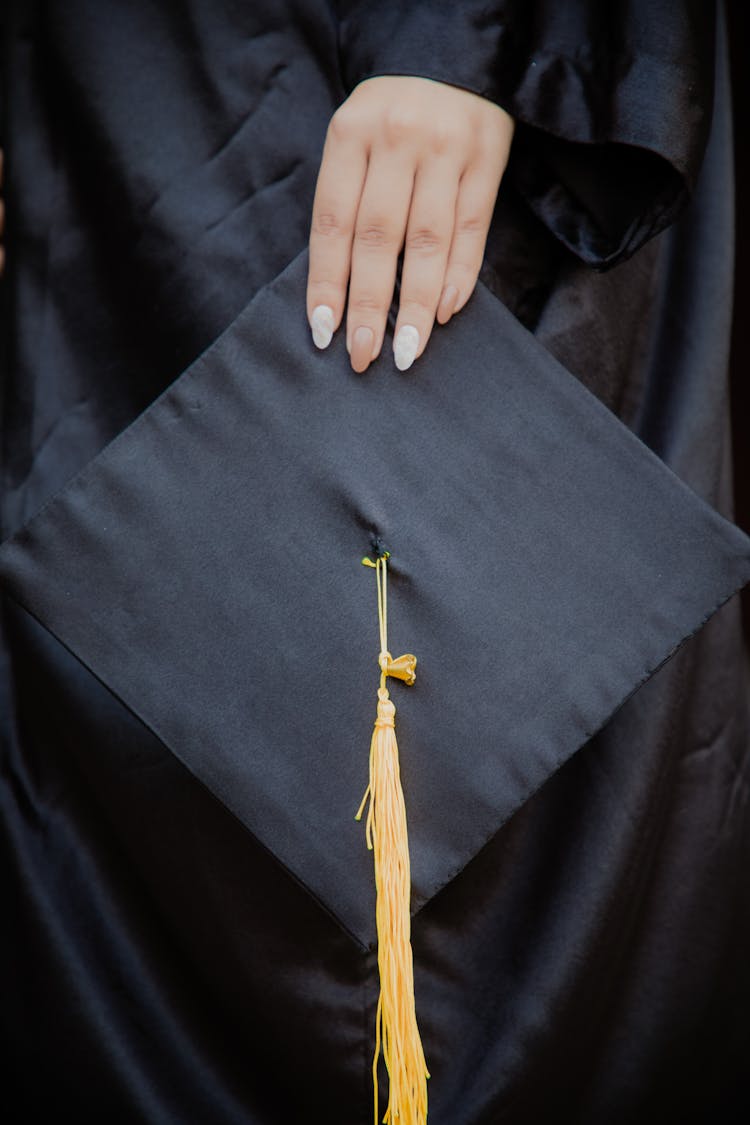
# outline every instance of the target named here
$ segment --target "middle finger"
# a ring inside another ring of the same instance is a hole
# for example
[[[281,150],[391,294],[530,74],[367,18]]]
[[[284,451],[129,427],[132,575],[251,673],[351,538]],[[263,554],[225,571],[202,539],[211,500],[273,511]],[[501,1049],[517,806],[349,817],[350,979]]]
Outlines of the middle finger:
[[[362,373],[381,350],[388,312],[393,297],[398,257],[403,242],[414,179],[414,164],[400,155],[373,155],[369,163],[356,221],[352,252],[347,317],[347,345],[354,370]]]

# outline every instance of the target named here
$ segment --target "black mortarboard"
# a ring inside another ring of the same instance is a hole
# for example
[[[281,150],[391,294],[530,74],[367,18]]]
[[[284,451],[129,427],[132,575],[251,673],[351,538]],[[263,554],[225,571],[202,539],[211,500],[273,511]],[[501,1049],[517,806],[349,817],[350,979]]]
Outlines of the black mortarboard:
[[[481,283],[465,309],[448,326],[436,329],[423,357],[406,374],[395,370],[388,347],[363,376],[351,371],[341,331],[325,353],[314,349],[305,317],[306,253],[252,300],[214,345],[0,550],[0,575],[7,589],[114,692],[360,942],[369,946],[376,935],[372,862],[355,816],[366,783],[380,650],[375,576],[360,561],[387,557],[389,629],[394,653],[409,648],[418,658],[416,684],[393,686],[409,835],[412,914],[457,873],[515,811],[750,575],[750,540],[697,497],[572,375],[562,368]]]

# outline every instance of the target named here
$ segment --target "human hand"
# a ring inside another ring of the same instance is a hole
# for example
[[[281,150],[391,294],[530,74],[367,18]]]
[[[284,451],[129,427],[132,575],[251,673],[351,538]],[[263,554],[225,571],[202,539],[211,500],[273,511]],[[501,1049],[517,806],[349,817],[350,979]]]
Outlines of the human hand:
[[[379,76],[360,82],[329,122],[315,193],[310,236],[307,313],[316,346],[325,348],[342,320],[348,292],[346,339],[353,369],[362,373],[381,350],[396,277],[398,254],[404,248],[399,308],[394,337],[394,356],[397,368],[405,371],[425,348],[436,319],[442,325],[467,302],[476,284],[499,185],[508,160],[514,125],[512,118],[494,103],[463,89],[421,77]]]

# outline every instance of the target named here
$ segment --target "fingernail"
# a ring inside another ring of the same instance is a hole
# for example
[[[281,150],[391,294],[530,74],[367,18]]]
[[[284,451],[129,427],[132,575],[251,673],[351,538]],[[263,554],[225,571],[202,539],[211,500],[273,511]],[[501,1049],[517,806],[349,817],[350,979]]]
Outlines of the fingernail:
[[[393,345],[394,356],[396,367],[402,371],[408,369],[415,360],[419,344],[419,334],[417,328],[409,324],[401,326],[397,333]]]
[[[356,372],[363,372],[371,361],[374,344],[374,334],[372,328],[365,326],[359,326],[353,334],[350,357],[352,366]]]
[[[323,305],[319,305],[314,308],[311,317],[311,327],[313,342],[318,348],[323,349],[327,347],[330,343],[332,338],[334,326],[334,315],[333,311],[329,306]]]
[[[449,285],[445,289],[441,297],[437,312],[437,318],[440,323],[445,323],[454,312],[459,293],[456,285]]]

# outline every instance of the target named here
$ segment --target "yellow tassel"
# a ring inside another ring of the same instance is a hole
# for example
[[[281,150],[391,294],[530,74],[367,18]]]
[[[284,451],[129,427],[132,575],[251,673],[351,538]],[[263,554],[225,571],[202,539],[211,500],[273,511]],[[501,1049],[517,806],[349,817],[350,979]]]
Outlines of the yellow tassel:
[[[425,1125],[427,1116],[427,1070],[415,1012],[412,947],[410,941],[410,902],[411,886],[406,813],[400,777],[398,750],[395,732],[395,708],[385,684],[388,674],[414,684],[416,659],[411,653],[393,660],[387,648],[386,553],[374,562],[363,558],[363,563],[376,569],[381,647],[379,657],[381,672],[376,719],[370,747],[369,782],[355,819],[360,821],[368,795],[371,799],[366,822],[366,845],[374,854],[380,992],[376,1017],[376,1042],[372,1073],[374,1089],[374,1125],[378,1125],[378,1063],[381,1046],[389,1077],[389,1099],[383,1125]]]

